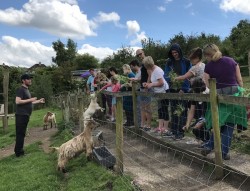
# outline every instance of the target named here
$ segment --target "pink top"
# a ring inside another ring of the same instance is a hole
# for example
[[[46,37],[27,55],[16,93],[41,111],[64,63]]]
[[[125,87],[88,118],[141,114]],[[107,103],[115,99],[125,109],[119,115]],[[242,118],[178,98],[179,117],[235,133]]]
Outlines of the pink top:
[[[112,88],[112,92],[118,92],[120,90],[121,86],[118,82],[117,84],[108,83],[108,84],[101,88],[100,91],[105,90],[103,89],[107,89],[106,88],[111,86]]]

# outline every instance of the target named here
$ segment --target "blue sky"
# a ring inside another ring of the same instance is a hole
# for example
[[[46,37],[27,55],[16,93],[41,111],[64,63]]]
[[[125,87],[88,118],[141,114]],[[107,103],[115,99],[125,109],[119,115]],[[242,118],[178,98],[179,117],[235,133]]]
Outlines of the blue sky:
[[[185,35],[194,35],[203,32],[207,34],[213,34],[218,35],[223,39],[229,35],[232,28],[237,25],[240,20],[245,19],[250,19],[250,0],[147,0],[59,0],[0,0],[0,62],[10,65],[29,67],[39,62],[48,65],[52,64],[51,59],[55,54],[51,46],[53,42],[59,39],[65,43],[68,38],[72,39],[78,44],[78,53],[89,53],[101,60],[116,51],[123,46],[129,46],[138,49],[141,45],[140,41],[145,38],[151,38],[166,42],[175,35],[181,32]]]

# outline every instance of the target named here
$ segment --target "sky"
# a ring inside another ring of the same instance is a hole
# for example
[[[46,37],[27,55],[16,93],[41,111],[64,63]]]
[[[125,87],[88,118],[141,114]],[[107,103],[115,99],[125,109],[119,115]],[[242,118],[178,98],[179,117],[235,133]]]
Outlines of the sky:
[[[109,55],[111,55],[122,47],[131,47],[135,50],[141,47],[141,40],[151,38],[155,41],[159,41],[166,43],[173,37],[181,32],[185,35],[198,35],[202,32],[217,35],[223,39],[230,35],[231,29],[237,25],[241,19],[246,19],[250,20],[250,0],[7,0],[0,0],[0,64],[4,63],[11,66],[30,67],[40,62],[48,66],[53,64],[51,59],[56,55],[52,47],[52,42],[59,40],[66,44],[68,38],[74,40],[77,44],[77,51],[81,54],[88,53],[98,58],[100,62]]]

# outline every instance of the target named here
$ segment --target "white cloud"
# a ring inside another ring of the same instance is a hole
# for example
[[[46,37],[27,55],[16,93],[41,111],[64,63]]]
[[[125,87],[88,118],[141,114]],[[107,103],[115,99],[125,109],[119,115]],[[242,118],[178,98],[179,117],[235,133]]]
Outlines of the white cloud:
[[[98,26],[98,24],[109,22],[113,22],[115,25],[115,26],[123,28],[125,27],[123,25],[119,23],[120,19],[120,17],[118,13],[114,12],[109,13],[99,12],[97,17],[94,18],[91,24],[91,27],[93,23],[93,28],[97,28]]]
[[[128,31],[128,36],[130,36],[136,34],[140,31],[140,26],[137,21],[133,20],[134,21],[127,21],[126,23]]]
[[[126,22],[127,26],[128,32],[127,38],[131,37],[133,39],[130,41],[130,45],[134,45],[133,46],[138,44],[141,43],[141,40],[146,38],[147,40],[147,37],[144,31],[140,32],[140,26],[138,22],[134,20],[132,21],[128,21]]]
[[[228,11],[239,12],[241,13],[250,15],[250,0],[222,0],[222,2],[220,4],[220,8],[223,10],[227,12]]]
[[[108,13],[100,12],[98,13],[98,17],[95,18],[95,21],[98,22],[102,23],[105,22],[112,22],[110,21],[115,22],[119,22],[120,18],[120,16],[115,12]]]
[[[97,58],[101,61],[102,60],[109,55],[112,55],[114,51],[114,50],[111,49],[107,47],[96,47],[92,46],[89,44],[84,44],[78,51],[79,54],[82,54],[87,53],[91,55],[92,55]]]
[[[161,12],[165,12],[166,11],[166,7],[162,6],[160,6],[156,8]]]
[[[146,35],[144,31],[143,30],[140,34],[136,34],[136,38],[131,41],[130,42],[130,43],[132,46],[137,44],[142,42],[141,41],[141,40],[148,39],[148,37]]]
[[[174,0],[165,0],[164,3],[167,4],[173,1]]]
[[[174,0],[164,0],[163,4],[165,5],[161,6],[158,6],[157,9],[161,12],[165,12],[166,10],[166,4],[168,4],[172,2]]]
[[[30,0],[28,3],[24,4],[21,10],[10,8],[4,10],[0,10],[0,22],[12,25],[26,27],[33,27],[46,32],[57,36],[70,38],[83,39],[88,36],[95,36],[96,34],[91,27],[92,22],[88,20],[87,15],[81,12],[76,0],[54,0],[50,1],[42,0]]]
[[[190,6],[191,8],[193,4],[191,2],[186,5],[185,6],[186,9],[190,8]]]
[[[0,50],[1,48],[0,54],[1,62],[5,63],[5,64],[13,66],[30,67],[37,63],[41,62],[43,64],[47,65],[51,65],[52,61],[51,62],[52,58],[56,55],[52,47],[47,47],[43,45],[38,42],[32,42],[22,39],[17,39],[13,37],[9,36],[3,36],[1,41],[0,44]]]

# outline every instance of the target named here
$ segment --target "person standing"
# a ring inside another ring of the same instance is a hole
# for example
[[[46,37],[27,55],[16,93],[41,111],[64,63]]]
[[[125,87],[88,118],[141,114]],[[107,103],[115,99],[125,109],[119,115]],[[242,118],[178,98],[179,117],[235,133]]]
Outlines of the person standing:
[[[141,122],[140,127],[144,129],[145,130],[150,130],[152,117],[151,103],[151,99],[150,97],[142,96],[140,97],[141,117]],[[140,91],[143,92],[147,92],[151,90],[144,87],[143,88],[143,84],[149,82],[149,77],[147,71],[143,63],[141,66],[141,71],[140,86],[141,84]],[[138,49],[136,52],[136,57],[138,57],[141,61],[146,57],[144,52],[142,49]]]
[[[151,56],[147,56],[142,61],[145,67],[150,74],[150,82],[142,84],[146,89],[152,88],[153,92],[158,93],[166,93],[166,92],[169,88],[168,83],[165,81],[164,76],[164,72],[161,68],[154,64],[154,62]],[[168,108],[168,104],[165,102],[169,100],[167,100],[163,99],[158,101],[158,115],[159,121],[158,128],[162,129],[165,131],[169,130],[167,128],[167,126],[169,121]]]
[[[228,95],[232,95],[236,96],[239,92],[239,87],[243,87],[243,83],[239,66],[239,64],[235,62],[235,60],[229,57],[223,56],[219,49],[218,45],[212,44],[206,44],[203,49],[203,53],[205,58],[208,62],[205,67],[204,74],[204,79],[207,87],[209,87],[208,79],[212,78],[216,78],[216,84],[217,94]],[[238,105],[225,104],[219,103],[219,120],[221,139],[222,157],[225,161],[230,159],[229,151],[232,139],[233,132],[235,124],[241,125],[246,128],[247,126],[246,108]],[[205,156],[209,154],[214,148],[214,138],[213,133],[212,135],[207,143],[203,145],[203,150],[202,148],[201,154]],[[208,110],[206,114],[206,123],[207,128],[212,128],[211,110]]]
[[[94,69],[90,68],[92,69],[89,69],[90,75],[88,78],[87,83],[87,87],[86,85],[87,89],[87,94],[89,94],[95,91],[95,88],[93,84],[94,84],[93,81],[94,83],[95,73]]]
[[[113,75],[111,78],[111,82],[110,82],[100,89],[100,92],[104,90],[108,87],[111,87],[112,89],[112,91],[113,93],[121,91],[120,90],[121,86],[119,82],[118,77],[117,75]],[[115,121],[116,115],[116,98],[114,95],[112,98],[112,111],[111,122],[115,122],[116,120]]]
[[[34,104],[41,103],[45,103],[45,99],[43,98],[42,98],[38,100],[37,97],[31,97],[31,95],[28,88],[31,86],[31,76],[27,74],[23,74],[21,77],[21,81],[22,83],[21,87],[17,89],[16,94],[16,101],[15,99],[16,107],[15,119],[16,127],[16,141],[14,150],[16,157],[19,157],[24,155],[24,148],[23,150],[24,144],[24,140],[26,133],[27,126],[32,112],[32,105]]]
[[[135,74],[135,77],[134,78],[130,78],[131,81],[136,81],[140,82],[141,78],[141,69],[139,61],[136,59],[134,60],[132,60],[129,65],[130,65],[130,66],[132,70]],[[141,111],[140,107],[141,101],[141,96],[137,96],[137,116],[138,120],[137,123],[139,127],[141,123]],[[139,91],[140,91],[140,85],[139,82],[137,87],[136,85],[136,90]]]
[[[170,79],[170,74],[173,73],[177,76],[183,75],[187,73],[191,67],[191,64],[189,60],[184,57],[181,48],[178,44],[172,44],[168,53],[168,58],[167,62],[165,66],[165,78],[168,83],[170,87],[169,92],[172,93],[186,93],[188,92],[190,88],[190,84],[188,80],[186,78],[180,85],[180,87],[174,87],[174,83],[173,79]],[[168,137],[172,137],[176,140],[181,140],[184,136],[184,132],[182,128],[185,125],[187,113],[186,109],[187,109],[187,101],[170,100],[171,110],[171,134],[168,130],[163,136]],[[184,109],[179,117],[176,113],[179,113],[180,108],[184,108]]]
[[[202,49],[198,47],[193,49],[192,48],[189,58],[193,66],[189,69],[189,71],[183,75],[176,77],[175,80],[183,80],[187,79],[190,80],[190,84],[192,85],[193,80],[199,78],[203,79],[204,69],[205,69],[205,65],[202,61]]]
[[[126,123],[122,124],[126,127],[134,126],[134,122],[133,107],[133,101],[132,96],[123,96],[123,108],[125,112],[126,119]],[[129,78],[134,78],[135,76],[135,75],[132,71],[129,65],[128,64],[124,64],[122,67],[124,75],[125,75]],[[127,82],[121,86],[121,92],[133,91],[132,90],[132,84],[131,82]]]

